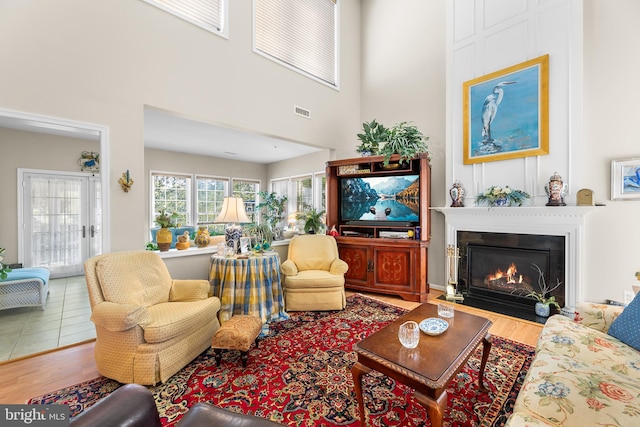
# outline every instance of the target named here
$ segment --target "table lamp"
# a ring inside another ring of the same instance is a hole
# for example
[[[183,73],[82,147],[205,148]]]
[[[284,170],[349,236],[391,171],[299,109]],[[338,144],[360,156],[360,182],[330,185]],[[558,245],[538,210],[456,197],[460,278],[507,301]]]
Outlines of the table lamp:
[[[250,223],[251,221],[246,214],[244,206],[244,200],[239,197],[225,197],[221,211],[215,222],[229,224],[225,230],[225,240],[227,247],[233,247],[237,253],[239,246],[239,242],[242,235],[242,227],[236,224],[241,223]]]

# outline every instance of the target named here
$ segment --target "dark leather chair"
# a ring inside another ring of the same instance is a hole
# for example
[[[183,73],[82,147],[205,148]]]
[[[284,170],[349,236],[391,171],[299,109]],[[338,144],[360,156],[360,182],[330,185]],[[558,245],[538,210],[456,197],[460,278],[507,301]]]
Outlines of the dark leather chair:
[[[151,392],[145,387],[138,384],[133,383],[124,385],[100,400],[70,421],[70,427],[162,427],[157,408]],[[282,427],[282,425],[262,418],[233,412],[214,406],[208,403],[197,403],[187,412],[177,424],[179,427],[200,426],[245,427]]]

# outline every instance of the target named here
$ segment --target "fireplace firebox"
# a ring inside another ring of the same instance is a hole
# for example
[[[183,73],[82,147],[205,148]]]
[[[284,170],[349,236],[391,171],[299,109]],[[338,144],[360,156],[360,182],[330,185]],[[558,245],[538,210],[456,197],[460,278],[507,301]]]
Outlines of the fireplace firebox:
[[[539,281],[544,280],[547,285],[554,286],[560,281],[560,285],[550,293],[562,307],[565,302],[565,236],[465,231],[457,231],[457,243],[460,254],[458,281],[458,289],[464,296],[464,303],[479,308],[543,323],[545,319],[536,317],[533,307],[536,301],[533,297],[526,296],[533,291],[540,292]]]

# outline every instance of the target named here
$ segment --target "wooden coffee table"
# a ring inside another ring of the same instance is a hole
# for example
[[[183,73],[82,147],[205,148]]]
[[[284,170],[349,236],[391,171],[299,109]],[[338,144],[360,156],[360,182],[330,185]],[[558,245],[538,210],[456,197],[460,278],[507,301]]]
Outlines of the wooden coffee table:
[[[419,345],[414,349],[403,348],[398,339],[398,328],[403,323],[412,319],[418,323],[427,318],[438,317],[436,304],[425,303],[373,334],[354,346],[358,360],[352,368],[352,373],[360,412],[361,426],[365,426],[367,417],[364,408],[361,379],[365,373],[375,370],[396,380],[414,389],[416,398],[426,409],[432,426],[437,427],[441,426],[447,403],[446,386],[466,362],[477,346],[483,342],[483,351],[478,382],[480,391],[486,391],[483,381],[485,367],[491,347],[488,331],[493,322],[484,318],[459,311],[455,311],[455,317],[448,319],[449,328],[439,336],[430,336],[421,332]]]

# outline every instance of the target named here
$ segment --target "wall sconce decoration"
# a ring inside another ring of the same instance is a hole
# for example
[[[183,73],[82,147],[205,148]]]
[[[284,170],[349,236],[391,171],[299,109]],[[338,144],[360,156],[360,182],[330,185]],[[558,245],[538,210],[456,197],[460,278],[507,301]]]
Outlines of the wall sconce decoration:
[[[134,182],[134,180],[130,178],[130,174],[128,169],[125,173],[124,172],[118,181],[118,182],[124,192],[128,193]]]

